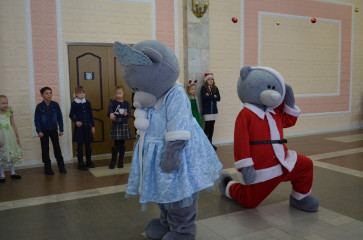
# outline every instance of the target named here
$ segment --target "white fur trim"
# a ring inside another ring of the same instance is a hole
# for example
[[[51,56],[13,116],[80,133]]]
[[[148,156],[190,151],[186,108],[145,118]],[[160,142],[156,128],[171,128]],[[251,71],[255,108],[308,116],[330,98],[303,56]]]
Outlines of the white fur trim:
[[[208,79],[212,78],[214,81],[214,75],[212,74],[207,74],[209,75],[205,76],[204,81],[205,83]]]
[[[211,121],[219,119],[218,118],[218,114],[205,114],[207,115],[203,115],[204,122],[205,121]]]
[[[226,188],[225,193],[228,198],[233,199],[230,195],[229,192],[230,187],[232,184],[239,183],[235,181],[231,181],[227,184]]]
[[[301,111],[299,107],[295,105],[294,108],[292,108],[288,106],[285,103],[284,108],[285,113],[286,113],[292,116],[297,117],[298,117]]]
[[[279,164],[272,167],[264,169],[258,170],[256,170],[256,178],[254,182],[250,184],[254,184],[267,181],[274,178],[279,176],[283,174],[282,168],[280,164]],[[242,173],[240,172],[237,173],[238,180],[241,184],[246,185],[243,179]]]
[[[186,140],[190,139],[191,135],[192,134],[188,131],[174,131],[172,132],[167,132],[165,135],[165,141],[171,141],[182,140]]]
[[[235,168],[238,169],[245,167],[251,166],[255,165],[254,164],[252,160],[252,158],[247,158],[239,160],[238,161],[234,163]]]
[[[307,193],[306,194],[302,194],[297,192],[293,190],[292,189],[291,195],[292,197],[298,200],[301,200],[311,194],[311,190]]]

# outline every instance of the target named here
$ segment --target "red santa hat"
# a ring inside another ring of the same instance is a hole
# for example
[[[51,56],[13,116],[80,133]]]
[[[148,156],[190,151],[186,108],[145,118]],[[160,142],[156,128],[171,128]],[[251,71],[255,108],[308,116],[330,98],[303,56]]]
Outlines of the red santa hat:
[[[205,73],[205,76],[204,81],[205,83],[208,79],[212,78],[214,81],[214,77],[213,73]]]

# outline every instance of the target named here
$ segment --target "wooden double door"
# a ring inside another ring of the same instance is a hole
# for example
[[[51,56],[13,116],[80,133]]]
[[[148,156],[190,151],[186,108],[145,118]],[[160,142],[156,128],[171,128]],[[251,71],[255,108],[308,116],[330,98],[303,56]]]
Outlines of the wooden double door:
[[[107,116],[108,107],[111,100],[114,99],[115,86],[123,86],[125,90],[124,99],[129,102],[132,108],[132,92],[126,86],[122,78],[120,65],[117,61],[113,51],[113,46],[99,46],[77,45],[68,45],[69,67],[70,95],[71,103],[74,99],[74,90],[76,86],[83,86],[86,93],[86,99],[91,102],[95,124],[96,131],[92,145],[92,154],[100,154],[111,153],[111,149],[113,144],[109,137],[111,125],[111,121]],[[125,141],[126,151],[132,151],[135,138],[134,118],[130,117],[128,121],[132,135],[132,139]],[[74,144],[73,148],[75,153],[76,146]],[[74,125],[72,123],[72,135]],[[132,111],[131,109],[133,117],[133,108]]]

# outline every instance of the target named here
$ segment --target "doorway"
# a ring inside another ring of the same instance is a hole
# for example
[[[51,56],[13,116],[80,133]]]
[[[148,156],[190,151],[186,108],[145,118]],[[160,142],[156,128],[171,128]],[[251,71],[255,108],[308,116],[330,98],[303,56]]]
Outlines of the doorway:
[[[123,86],[125,90],[125,100],[129,102],[132,108],[132,91],[128,89],[122,78],[121,67],[117,61],[113,51],[113,46],[72,45],[68,45],[69,67],[69,75],[70,97],[71,103],[74,99],[74,90],[76,86],[84,86],[86,94],[86,99],[91,102],[95,124],[96,131],[92,145],[92,154],[102,154],[111,153],[113,142],[109,138],[111,122],[107,115],[108,108],[110,100],[114,99],[114,91],[116,86]],[[128,119],[132,135],[131,139],[125,141],[126,151],[132,151],[135,139],[134,117]],[[75,156],[76,146],[73,142],[73,153]],[[131,107],[131,114],[134,115],[134,111]],[[72,122],[72,135],[73,133],[74,125]]]

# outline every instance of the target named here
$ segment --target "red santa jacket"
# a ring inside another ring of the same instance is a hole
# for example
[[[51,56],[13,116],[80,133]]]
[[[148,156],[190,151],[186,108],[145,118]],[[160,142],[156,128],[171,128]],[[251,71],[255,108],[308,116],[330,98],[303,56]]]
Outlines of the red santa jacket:
[[[297,156],[296,151],[288,150],[285,144],[265,144],[251,145],[250,142],[258,141],[279,140],[283,139],[283,129],[295,125],[300,110],[296,105],[293,109],[283,103],[275,109],[267,108],[265,112],[253,105],[246,103],[237,117],[235,124],[234,141],[234,146],[235,168],[239,170],[243,167],[251,166],[253,165],[257,175],[254,183],[266,181],[282,174],[282,167],[285,167],[289,172],[293,169],[296,162]],[[239,176],[240,181],[242,181],[242,176]]]

